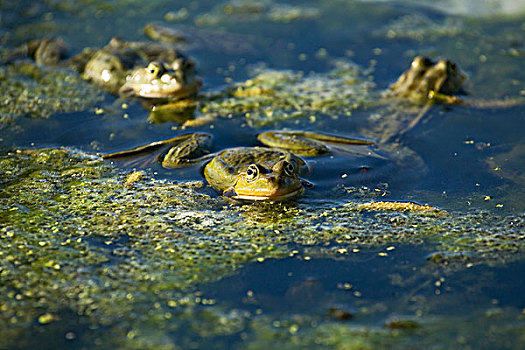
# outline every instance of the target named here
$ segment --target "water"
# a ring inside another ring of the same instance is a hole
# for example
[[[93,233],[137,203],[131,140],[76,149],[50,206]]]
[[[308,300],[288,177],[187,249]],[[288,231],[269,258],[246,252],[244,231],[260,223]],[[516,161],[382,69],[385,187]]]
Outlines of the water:
[[[59,287],[60,309],[46,295],[32,299],[23,293],[22,275],[8,275],[7,264],[0,271],[4,291],[9,297],[1,302],[3,333],[15,341],[0,341],[0,348],[253,348],[418,348],[523,349],[524,307],[523,211],[525,207],[523,105],[505,108],[432,105],[424,121],[401,136],[399,151],[417,155],[413,160],[403,162],[351,153],[309,160],[312,170],[308,178],[316,185],[288,207],[208,205],[190,215],[204,216],[189,224],[164,207],[159,215],[178,236],[166,234],[170,243],[205,255],[188,275],[179,271],[183,264],[170,255],[156,255],[152,248],[159,240],[155,227],[140,237],[96,230],[86,235],[87,247],[108,260],[93,264],[73,260],[77,296],[64,286]],[[194,2],[177,4],[160,0],[146,3],[131,0],[94,3],[2,2],[0,36],[4,50],[43,35],[64,37],[73,55],[87,46],[102,47],[113,35],[129,40],[146,40],[141,28],[152,21],[196,30],[204,37],[224,33],[243,34],[249,49],[227,51],[205,42],[188,49],[204,82],[203,93],[211,93],[252,77],[257,68],[303,72],[305,78],[320,74],[323,80],[337,58],[356,63],[360,70],[359,79],[373,83],[370,94],[376,99],[408,66],[416,54],[455,60],[468,77],[465,98],[473,101],[523,97],[525,76],[523,71],[525,3],[515,0],[509,15],[509,2],[477,4],[477,12],[465,12],[463,2],[363,1],[290,1],[286,7],[270,1]],[[241,115],[217,118],[214,122],[184,131],[175,123],[151,124],[141,101],[125,101],[100,90],[102,98],[82,110],[53,113],[49,118],[30,118],[23,115],[1,115],[7,122],[0,131],[0,148],[4,153],[17,148],[67,147],[90,153],[113,152],[190,131],[212,132],[215,148],[257,145],[256,134],[262,130],[287,128],[329,132],[355,137],[375,138],[365,131],[372,114],[390,114],[385,104],[352,109],[351,114],[312,112],[307,115],[253,126]],[[449,218],[432,218],[393,213],[340,213],[345,204],[373,199],[406,200],[434,205],[451,213]],[[198,166],[170,171],[153,164],[148,171],[160,180],[175,181],[203,180]],[[206,216],[223,215],[224,224],[203,224]],[[219,196],[207,187],[196,190],[221,204]],[[67,237],[78,237],[68,224],[57,223]],[[220,257],[234,263],[206,264],[206,253],[213,259]],[[225,251],[225,258],[207,249],[212,242]],[[19,237],[38,237],[37,231],[20,229]],[[82,304],[84,293],[94,299],[92,310]],[[157,280],[139,276],[142,271],[161,274]],[[392,157],[391,149],[376,147],[378,154]],[[246,5],[226,15],[228,5]],[[28,314],[33,321],[13,321],[18,316]],[[10,220],[4,233],[18,226]],[[38,315],[54,314],[50,323]],[[134,271],[134,258],[144,266]],[[125,281],[122,268],[132,269]],[[117,248],[134,254],[116,255]],[[4,218],[9,217],[7,204],[3,204]],[[155,214],[142,207],[144,217]],[[109,308],[116,299],[121,307]],[[84,269],[98,277],[84,276]],[[177,13],[180,20],[167,22]],[[251,252],[250,244],[262,249]],[[4,257],[13,254],[5,247]]]

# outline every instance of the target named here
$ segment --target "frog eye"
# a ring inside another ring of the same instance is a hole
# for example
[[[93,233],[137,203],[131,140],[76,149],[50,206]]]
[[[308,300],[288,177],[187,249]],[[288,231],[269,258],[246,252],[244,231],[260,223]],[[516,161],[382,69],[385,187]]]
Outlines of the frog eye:
[[[246,171],[246,180],[250,182],[256,180],[259,175],[259,169],[256,164],[251,164]]]
[[[148,74],[152,77],[157,77],[161,76],[164,72],[164,67],[160,64],[157,62],[151,62],[146,69]]]
[[[283,167],[284,173],[288,176],[293,176],[295,172],[295,168],[293,164],[287,161],[284,161]]]

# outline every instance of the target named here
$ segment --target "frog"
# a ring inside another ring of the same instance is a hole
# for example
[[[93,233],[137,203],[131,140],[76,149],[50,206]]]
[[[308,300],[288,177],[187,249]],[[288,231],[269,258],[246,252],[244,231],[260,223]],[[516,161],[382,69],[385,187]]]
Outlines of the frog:
[[[152,123],[160,123],[168,121],[183,122],[193,117],[193,111],[197,105],[192,101],[202,86],[202,81],[195,73],[195,64],[193,60],[179,50],[168,44],[141,41],[129,42],[114,37],[107,45],[91,56],[82,73],[83,77],[103,87],[122,98],[129,99],[139,98],[142,104],[149,112],[148,121]]]
[[[193,61],[179,58],[169,63],[161,61],[152,61],[145,67],[139,67],[126,77],[125,83],[119,89],[119,95],[124,96],[136,96],[149,99],[170,99],[190,96],[196,93],[202,85],[201,79],[194,77],[194,65]]]
[[[461,100],[458,96],[465,93],[462,86],[467,78],[454,61],[443,59],[436,61],[424,56],[416,56],[412,61],[408,69],[400,75],[398,79],[382,92],[379,105],[386,106],[386,111],[372,116],[369,121],[361,131],[365,136],[373,138],[379,143],[384,144],[391,143],[399,143],[402,136],[422,122],[431,106],[435,104],[451,105],[459,104]]]
[[[49,66],[58,64],[61,59],[65,58],[67,50],[67,44],[61,37],[45,37],[43,38],[35,39],[15,48],[3,56],[0,61],[3,65],[12,63],[20,59],[29,58],[34,60],[39,65],[44,65]]]
[[[95,51],[89,58],[82,72],[83,78],[91,81],[96,84],[104,87],[112,93],[122,96],[140,96],[140,94],[128,94],[131,82],[139,84],[139,76],[143,82],[142,84],[144,91],[148,85],[149,87],[162,85],[162,95],[158,94],[155,98],[181,98],[195,93],[201,88],[200,80],[194,74],[195,66],[193,60],[171,46],[148,42],[127,42],[118,38],[113,38],[106,46]],[[163,75],[167,79],[157,79],[156,74],[159,74],[159,78]]]
[[[316,132],[271,130],[260,133],[257,138],[264,146],[226,148],[218,152],[210,153],[209,149],[211,144],[212,135],[205,133],[192,133],[180,135],[169,139],[155,142],[129,150],[102,155],[102,159],[116,159],[154,151],[164,148],[170,148],[167,152],[160,155],[159,160],[164,168],[172,169],[204,162],[202,172],[209,185],[224,197],[236,200],[253,201],[269,201],[274,202],[291,200],[314,185],[302,177],[308,172],[308,164],[303,157],[325,155],[331,152],[329,145],[374,146],[372,141]]]
[[[450,106],[459,105],[477,108],[505,108],[523,104],[525,100],[521,98],[511,98],[503,100],[490,100],[466,99],[467,93],[464,88],[466,76],[454,61],[447,59],[440,59],[435,61],[425,56],[416,56],[412,61],[409,68],[404,72],[398,78],[382,95],[382,104],[386,104],[390,110],[381,115],[382,120],[375,120],[362,131],[365,136],[373,138],[379,143],[398,142],[403,135],[421,123],[427,121],[427,112],[434,105]]]
[[[465,94],[463,87],[466,77],[464,73],[459,68],[455,62],[447,59],[441,59],[436,62],[429,58],[424,56],[416,56],[412,61],[409,69],[401,74],[397,81],[392,84],[386,92],[385,96],[394,96],[398,98],[405,98],[413,102],[426,103],[430,101],[445,103],[459,103],[459,99],[455,95]]]
[[[48,38],[36,39],[13,50],[1,60],[3,64],[10,64],[21,58],[31,58],[38,64],[49,66],[71,68],[79,73],[84,79],[104,88],[109,92],[116,95],[120,93],[120,88],[126,83],[128,78],[134,78],[136,83],[140,73],[147,71],[150,64],[154,63],[154,67],[163,67],[162,71],[170,73],[166,76],[171,78],[164,81],[155,79],[154,75],[149,75],[150,80],[142,85],[146,90],[146,85],[152,86],[160,81],[164,87],[162,97],[175,99],[195,94],[201,87],[200,79],[195,76],[195,66],[194,61],[171,45],[144,41],[129,42],[117,37],[112,38],[103,48],[85,48],[79,54],[66,58],[67,45],[63,39],[59,38]]]

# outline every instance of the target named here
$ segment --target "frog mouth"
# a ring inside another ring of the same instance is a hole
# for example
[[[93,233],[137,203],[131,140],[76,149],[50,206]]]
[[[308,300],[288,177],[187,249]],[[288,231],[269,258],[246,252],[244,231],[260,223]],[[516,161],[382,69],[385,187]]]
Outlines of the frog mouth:
[[[223,196],[234,199],[239,200],[262,201],[284,201],[295,197],[302,193],[304,189],[304,186],[302,186],[297,189],[293,191],[283,194],[275,196],[268,196],[248,195],[244,194],[240,195],[236,193],[236,191],[232,188],[224,191]]]

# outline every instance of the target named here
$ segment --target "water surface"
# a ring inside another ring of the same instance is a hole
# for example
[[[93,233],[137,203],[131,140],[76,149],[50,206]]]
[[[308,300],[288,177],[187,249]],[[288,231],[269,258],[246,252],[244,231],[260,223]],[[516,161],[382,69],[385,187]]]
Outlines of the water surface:
[[[61,189],[61,175],[36,181],[53,183],[52,195],[31,204],[18,203],[11,186],[26,179],[37,192],[29,171],[12,182],[3,182],[2,256],[7,257],[0,270],[3,298],[0,302],[1,348],[254,348],[406,348],[519,349],[525,346],[523,230],[525,183],[524,168],[523,105],[504,108],[432,105],[423,122],[400,137],[397,159],[388,147],[375,149],[383,158],[344,153],[310,160],[312,171],[308,177],[316,186],[292,203],[269,205],[227,203],[206,186],[194,190],[185,204],[162,199],[156,208],[148,208],[148,191],[161,191],[154,183],[127,195],[138,200],[121,210],[105,206],[121,200],[116,190],[107,196],[97,180],[83,185],[91,197],[76,196],[74,188]],[[214,148],[257,145],[256,133],[271,129],[302,129],[375,139],[365,128],[374,115],[379,121],[392,110],[376,101],[418,55],[455,60],[467,76],[466,100],[496,100],[524,97],[525,5],[520,1],[476,4],[477,12],[466,10],[471,3],[448,1],[289,1],[286,5],[270,1],[196,1],[185,4],[162,1],[126,1],[108,2],[2,2],[0,36],[4,52],[40,36],[62,36],[74,55],[86,47],[101,47],[116,35],[128,40],[147,40],[141,28],[151,21],[198,31],[199,35],[231,40],[228,34],[242,35],[249,47],[232,50],[218,49],[213,41],[183,48],[197,63],[198,73],[204,82],[202,98],[254,76],[260,70],[294,73],[325,88],[336,61],[357,66],[355,79],[367,103],[333,112],[309,111],[301,116],[253,122],[243,114],[220,116],[211,123],[183,131],[175,122],[149,123],[148,112],[139,101],[126,101],[99,89],[93,103],[83,107],[45,115],[4,112],[1,116],[0,147],[6,160],[14,149],[65,148],[92,154],[113,152],[190,131],[206,131],[214,134]],[[373,199],[412,201],[434,205],[449,213],[447,217],[422,214],[351,211],[352,205]],[[147,168],[147,176],[165,184],[202,180],[198,166],[169,171],[154,163]],[[17,265],[18,255],[11,250],[18,244],[41,254],[43,263],[30,259]],[[92,212],[66,208],[63,196],[85,199]],[[56,241],[83,239],[67,253]],[[119,181],[131,169],[123,167],[110,174]],[[150,221],[144,226],[128,227],[133,217]],[[412,162],[395,162],[407,154],[417,155]],[[56,252],[44,250],[48,239],[56,244]],[[129,219],[110,221],[129,210]],[[61,173],[50,164],[46,174]],[[54,219],[40,219],[40,213],[52,214]],[[55,262],[63,267],[50,274]]]

